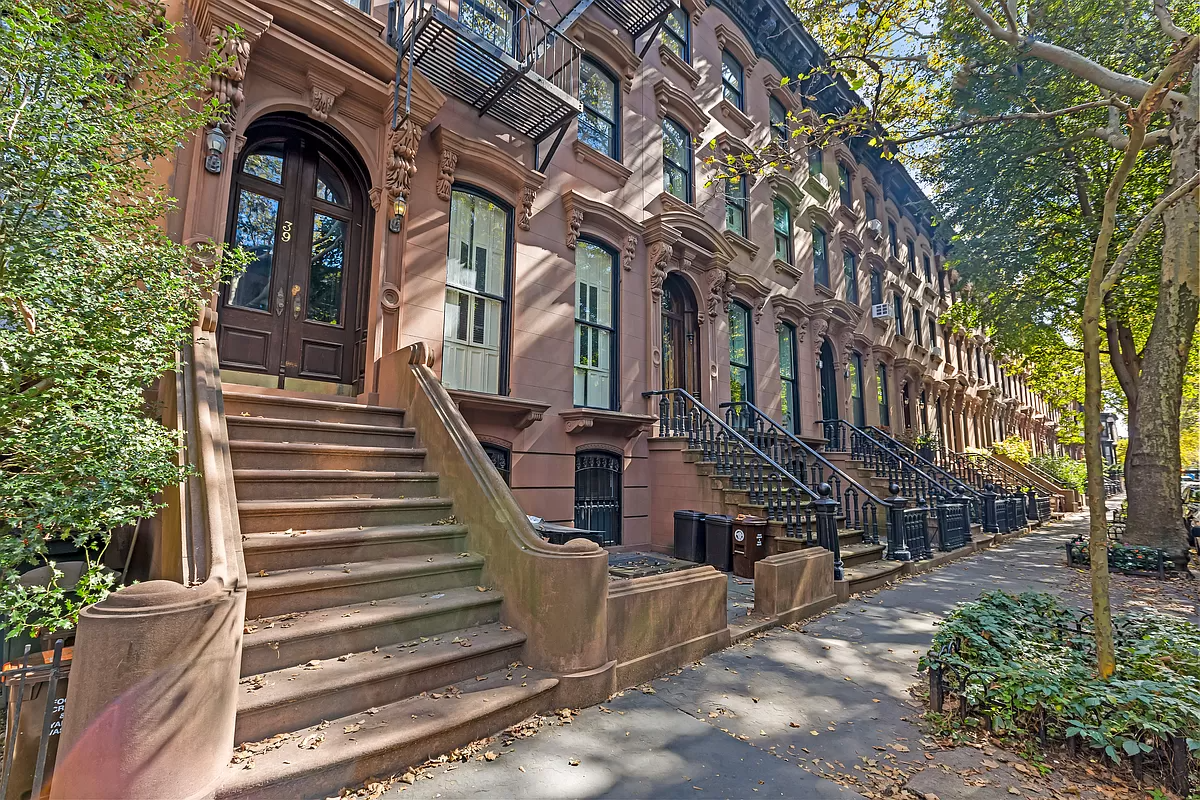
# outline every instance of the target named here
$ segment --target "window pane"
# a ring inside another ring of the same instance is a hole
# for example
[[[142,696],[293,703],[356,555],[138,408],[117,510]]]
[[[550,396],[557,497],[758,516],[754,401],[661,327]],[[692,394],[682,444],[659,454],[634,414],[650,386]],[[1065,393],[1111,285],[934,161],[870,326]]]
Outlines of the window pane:
[[[510,54],[513,50],[513,8],[504,0],[462,0],[459,9],[460,21],[470,29],[505,52]]]
[[[779,334],[780,366],[781,379],[795,379],[794,335],[794,329],[789,325],[784,324]]]
[[[844,252],[844,275],[846,290],[846,298],[848,302],[858,304],[859,298],[857,279],[856,256],[853,252],[848,250]]]
[[[821,149],[815,146],[810,146],[808,149],[809,173],[815,176],[823,173],[823,153]]]
[[[231,279],[227,303],[234,306],[265,311],[269,309],[276,227],[279,201],[242,189],[239,198],[236,227],[234,233],[234,244],[248,252],[249,260],[244,269]]]
[[[772,137],[779,143],[787,142],[788,137],[787,111],[781,102],[772,95],[769,99],[769,112]]]
[[[872,220],[877,219],[876,202],[874,194],[867,192],[865,195],[865,206],[867,218]]]
[[[729,315],[730,337],[730,362],[741,365],[749,365],[748,316],[748,311],[743,307],[734,303],[731,307]]]
[[[589,242],[581,241],[577,243],[576,254],[577,280],[577,320],[612,327],[612,291],[614,258],[606,249]]]
[[[247,156],[243,165],[243,172],[273,183],[282,185],[284,160],[284,150],[282,142],[262,144],[254,153]]]
[[[334,325],[339,324],[342,305],[342,282],[345,262],[346,222],[321,214],[314,214],[312,246],[308,290],[307,320]]]
[[[318,170],[315,196],[320,200],[342,206],[348,206],[347,193],[342,179],[328,162],[322,157]]]
[[[746,222],[745,215],[746,191],[746,178],[731,178],[725,180],[726,192],[726,228],[739,235],[746,236]]]
[[[670,13],[666,19],[661,38],[670,50],[686,62],[690,62],[690,55],[687,51],[688,31],[689,22],[685,11],[681,8],[677,7]]]
[[[606,73],[591,62],[583,61],[580,67],[580,98],[584,106],[584,112],[579,118],[578,136],[580,140],[597,150],[613,157],[616,157],[615,137],[616,107],[616,86]]]
[[[829,272],[826,251],[826,235],[822,228],[813,228],[814,277],[817,282],[825,286],[829,286]]]
[[[684,129],[669,119],[664,119],[663,124],[664,179],[664,190],[686,202],[690,200],[690,190],[691,150],[688,135]]]
[[[722,68],[723,96],[741,110],[743,106],[743,72],[742,67],[735,57],[726,51],[722,51]]]
[[[484,198],[456,190],[451,197],[450,237],[448,257],[442,380],[449,388],[495,393],[499,391],[501,356],[501,328],[507,271],[508,217],[506,210]]]

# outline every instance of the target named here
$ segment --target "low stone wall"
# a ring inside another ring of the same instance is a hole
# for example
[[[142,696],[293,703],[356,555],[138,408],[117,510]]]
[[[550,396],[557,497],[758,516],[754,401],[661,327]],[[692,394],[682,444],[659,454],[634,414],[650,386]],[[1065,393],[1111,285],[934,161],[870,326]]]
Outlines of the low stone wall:
[[[833,553],[822,548],[811,547],[769,556],[755,564],[755,614],[773,618],[779,624],[786,624],[822,611],[837,602],[833,574]]]
[[[613,582],[609,586],[607,611],[608,623],[608,656],[617,662],[615,680],[617,689],[632,686],[728,646],[730,641],[727,617],[727,576],[709,566]]]

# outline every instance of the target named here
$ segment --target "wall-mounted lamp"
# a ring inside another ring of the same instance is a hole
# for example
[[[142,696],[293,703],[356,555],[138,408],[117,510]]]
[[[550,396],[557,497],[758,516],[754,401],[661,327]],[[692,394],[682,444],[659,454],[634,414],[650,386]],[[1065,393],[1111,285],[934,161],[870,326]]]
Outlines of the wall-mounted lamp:
[[[220,174],[223,168],[223,156],[228,144],[228,139],[222,129],[218,125],[207,130],[205,140],[207,151],[205,162],[205,170],[213,174]]]
[[[393,206],[393,214],[388,223],[388,228],[390,232],[396,234],[400,233],[403,224],[403,220],[407,210],[406,199],[403,195],[399,195],[394,199]]]

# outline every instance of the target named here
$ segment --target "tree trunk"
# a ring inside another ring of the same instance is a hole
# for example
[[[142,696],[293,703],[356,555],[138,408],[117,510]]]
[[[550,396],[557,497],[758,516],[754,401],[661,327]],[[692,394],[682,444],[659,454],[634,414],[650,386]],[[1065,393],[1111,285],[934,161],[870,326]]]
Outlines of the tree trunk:
[[[1156,313],[1143,353],[1140,400],[1132,421],[1140,436],[1128,443],[1126,476],[1130,521],[1126,542],[1162,548],[1182,567],[1187,563],[1186,527],[1183,522],[1180,477],[1180,406],[1185,369],[1200,309],[1200,205],[1194,190],[1164,212],[1164,237],[1161,278]],[[1175,136],[1172,152],[1171,188],[1180,187],[1200,170],[1200,127],[1195,116],[1180,108],[1171,112]],[[1193,86],[1192,99],[1200,97],[1200,87]],[[1200,79],[1200,69],[1193,72],[1193,85]]]

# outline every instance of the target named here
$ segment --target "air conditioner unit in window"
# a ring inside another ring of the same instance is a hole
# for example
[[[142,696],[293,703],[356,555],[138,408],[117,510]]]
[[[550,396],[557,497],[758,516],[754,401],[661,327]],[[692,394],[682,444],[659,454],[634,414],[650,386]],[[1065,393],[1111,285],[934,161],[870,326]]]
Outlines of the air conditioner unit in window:
[[[873,319],[887,319],[892,318],[893,314],[892,313],[893,310],[890,304],[886,303],[872,304],[871,315]]]
[[[867,221],[867,228],[873,237],[877,239],[882,238],[882,222],[877,219],[872,219]]]

